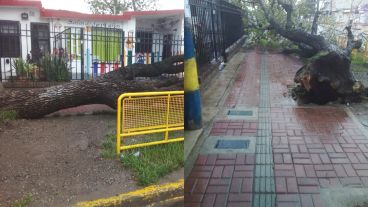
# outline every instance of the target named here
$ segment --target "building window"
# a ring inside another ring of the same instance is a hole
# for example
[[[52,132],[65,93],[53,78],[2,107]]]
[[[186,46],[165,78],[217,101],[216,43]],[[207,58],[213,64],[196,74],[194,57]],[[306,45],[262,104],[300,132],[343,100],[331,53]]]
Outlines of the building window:
[[[31,42],[32,50],[31,48],[32,57],[33,61],[38,61],[40,57],[41,57],[46,54],[50,54],[50,37],[49,24],[47,23],[31,23]]]
[[[122,30],[110,28],[103,28],[93,27],[92,30],[92,52],[95,59],[101,62],[115,62],[120,60],[120,56],[122,52],[122,41],[124,34]]]
[[[1,21],[0,19],[0,57],[20,57],[20,26],[19,22],[13,21]]]
[[[150,53],[152,52],[153,36],[153,32],[145,31],[137,31],[136,33],[136,37],[135,52],[138,53]]]

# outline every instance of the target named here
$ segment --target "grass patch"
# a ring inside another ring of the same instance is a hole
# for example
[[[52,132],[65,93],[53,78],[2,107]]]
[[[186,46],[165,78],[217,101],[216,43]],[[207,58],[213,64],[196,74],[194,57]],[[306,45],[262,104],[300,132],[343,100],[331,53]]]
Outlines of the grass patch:
[[[103,141],[102,145],[103,149],[102,148],[101,156],[104,158],[112,158],[116,157],[116,135],[114,134],[107,134],[104,141]]]
[[[17,201],[16,202],[14,205],[14,207],[25,207],[29,206],[32,201],[33,200],[31,195],[26,195],[28,196],[24,196],[24,197]]]
[[[184,166],[184,142],[177,142],[173,143],[145,147],[128,150],[121,152],[121,161],[123,166],[131,169],[139,185],[144,186],[159,182],[160,178]],[[104,158],[116,158],[116,134],[107,134],[102,144],[102,148],[101,156]],[[122,144],[128,144],[130,145],[144,142],[155,141],[164,139],[164,133],[157,133],[155,134],[150,134],[131,137],[122,140]],[[169,132],[169,138],[183,137],[184,135],[183,131]],[[139,155],[137,156],[138,151]]]
[[[160,145],[141,148],[133,149],[122,153],[121,161],[124,166],[132,170],[137,180],[138,184],[144,186],[152,184],[158,182],[160,178],[184,166],[184,146],[183,142],[173,143]],[[134,156],[134,154],[139,151],[139,156]]]
[[[14,120],[17,118],[17,113],[14,111],[0,111],[0,124],[8,123],[9,121]]]

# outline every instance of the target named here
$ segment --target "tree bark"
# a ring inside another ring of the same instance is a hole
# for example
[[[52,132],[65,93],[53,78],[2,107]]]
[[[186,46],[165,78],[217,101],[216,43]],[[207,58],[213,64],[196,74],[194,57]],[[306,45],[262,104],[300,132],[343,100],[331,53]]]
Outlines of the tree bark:
[[[179,73],[184,71],[183,56],[175,56],[166,59],[163,61],[149,65],[135,64],[128,66],[124,69],[120,69],[116,71],[109,72],[103,76],[93,80],[87,80],[67,83],[62,85],[50,87],[42,89],[33,89],[21,91],[6,91],[0,94],[0,111],[16,111],[18,118],[39,118],[56,111],[67,108],[96,103],[105,104],[116,109],[117,99],[121,93],[130,92],[159,91],[168,90],[183,90],[183,80],[175,77],[166,77],[161,74],[172,74]],[[140,77],[151,77],[149,78],[138,78]]]
[[[312,36],[313,35],[317,35],[318,25],[318,21],[320,13],[319,10],[319,5],[320,1],[318,0],[316,2],[316,9],[315,14],[313,20],[311,31]]]

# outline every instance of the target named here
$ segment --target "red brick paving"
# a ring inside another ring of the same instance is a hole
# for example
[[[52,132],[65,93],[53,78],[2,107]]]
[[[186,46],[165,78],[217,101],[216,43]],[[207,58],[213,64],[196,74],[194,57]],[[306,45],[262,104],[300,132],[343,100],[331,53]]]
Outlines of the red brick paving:
[[[211,130],[210,135],[217,136],[225,135],[232,136],[253,136],[255,135],[257,131],[257,127],[258,123],[255,121],[235,120],[217,120],[219,121],[215,121],[213,125]]]
[[[252,51],[247,53],[244,61],[239,67],[238,75],[236,75],[233,87],[230,89],[229,93],[226,98],[224,106],[228,107],[243,106],[259,106],[259,83],[260,69],[259,71],[260,63],[260,55],[256,51]]]
[[[287,91],[286,87],[293,79],[295,72],[291,71],[300,65],[291,58],[285,57],[275,54],[271,54],[268,59],[270,75],[270,86],[273,148],[275,169],[277,200],[277,206],[308,206],[315,207],[323,205],[320,195],[320,188],[326,188],[340,185],[347,186],[362,186],[367,187],[368,169],[367,139],[360,129],[348,116],[342,108],[337,107],[315,106],[308,106],[311,108],[297,108],[294,102],[286,96]]]
[[[368,187],[368,139],[360,129],[346,113],[342,108],[337,107],[319,106],[297,107],[295,103],[287,94],[287,85],[291,84],[295,73],[300,65],[295,59],[276,54],[269,54],[268,59],[268,65],[269,69],[272,131],[272,143],[274,163],[274,171],[276,191],[276,207],[286,206],[299,207],[322,207],[323,203],[320,194],[320,189],[339,185],[346,186],[359,186]],[[185,206],[251,206],[252,194],[254,154],[213,155],[199,155],[199,156],[191,173],[185,184]],[[259,54],[252,52],[247,55],[244,64],[239,71],[240,75],[236,80],[234,87],[230,92],[224,106],[235,107],[242,104],[258,105],[259,91],[254,89],[259,87],[258,81],[259,77]],[[257,121],[229,120],[216,120],[209,135],[243,135],[255,136],[257,131]],[[254,95],[255,99],[251,100],[247,98]],[[256,66],[258,71],[253,71]]]
[[[251,202],[252,193],[253,174],[255,159],[255,155],[235,154],[212,154],[208,155],[199,155],[188,179],[185,180],[185,207],[194,206],[224,206],[227,202],[227,206],[250,206]]]

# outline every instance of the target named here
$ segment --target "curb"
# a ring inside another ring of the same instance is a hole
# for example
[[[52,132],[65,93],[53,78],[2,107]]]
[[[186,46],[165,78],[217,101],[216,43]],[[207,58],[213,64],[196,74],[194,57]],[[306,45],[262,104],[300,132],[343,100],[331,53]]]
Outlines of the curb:
[[[146,206],[158,202],[172,198],[175,198],[183,196],[184,186],[184,181],[185,180],[181,179],[176,182],[168,183],[160,185],[154,185],[138,190],[126,193],[111,197],[77,203],[74,207],[106,207],[129,206]]]

